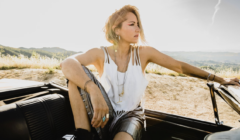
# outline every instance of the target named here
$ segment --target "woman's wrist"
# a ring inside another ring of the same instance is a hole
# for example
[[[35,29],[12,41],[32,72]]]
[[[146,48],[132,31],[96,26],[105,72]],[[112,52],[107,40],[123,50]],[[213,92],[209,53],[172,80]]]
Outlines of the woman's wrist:
[[[224,80],[225,79],[214,74],[209,73],[207,79],[206,80],[215,82],[222,83]],[[209,75],[210,75],[210,76],[209,77]]]
[[[87,84],[90,82],[92,82],[91,78],[90,80],[86,81],[84,85],[84,91],[88,92],[87,91]]]
[[[220,77],[216,75],[215,74],[215,78],[214,76],[213,74],[212,79],[214,77],[214,81],[220,83],[222,83],[224,80],[224,78]]]
[[[89,82],[86,86],[86,90],[87,88],[86,92],[90,94],[90,95],[96,91],[98,87],[92,80],[91,82]]]

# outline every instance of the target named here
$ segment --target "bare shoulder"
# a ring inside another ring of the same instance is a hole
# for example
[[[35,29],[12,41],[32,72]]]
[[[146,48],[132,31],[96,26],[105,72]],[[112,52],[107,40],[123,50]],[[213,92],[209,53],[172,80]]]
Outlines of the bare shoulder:
[[[173,58],[161,52],[155,48],[150,46],[146,46],[148,47],[143,47],[142,50],[142,54],[145,54],[143,55],[149,64],[149,62],[151,62],[159,65],[166,68],[170,69],[174,71],[181,72],[180,63],[178,60],[176,60]]]
[[[149,50],[149,48],[152,48],[149,46],[139,46],[139,52],[144,53],[144,51]]]
[[[96,47],[97,48],[92,48],[87,51],[84,53],[79,53],[71,56],[69,57],[73,57],[77,59],[81,64],[85,66],[92,65],[99,65],[99,63],[102,59],[103,62],[104,58],[104,54],[103,50],[99,47],[98,48]]]
[[[103,49],[99,47],[100,48],[95,48],[95,53],[98,57],[97,58],[98,61],[102,61],[103,63],[104,59],[104,53]]]
[[[150,48],[150,46],[139,46],[139,54],[142,67],[143,72],[144,74],[144,71],[147,66],[149,62],[149,58],[151,58],[149,56],[150,52],[149,54]]]
[[[141,46],[139,49],[139,54],[141,49],[141,54],[142,52],[143,56],[147,58],[149,62],[154,62],[155,64],[155,61],[163,58],[167,56],[155,48],[151,46]]]
[[[152,48],[151,46],[139,46],[139,52],[140,58],[144,59],[145,61],[149,61],[149,55],[151,54]]]

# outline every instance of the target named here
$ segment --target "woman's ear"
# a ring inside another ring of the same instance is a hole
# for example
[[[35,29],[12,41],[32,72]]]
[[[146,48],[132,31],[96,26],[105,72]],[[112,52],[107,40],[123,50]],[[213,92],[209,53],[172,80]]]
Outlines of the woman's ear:
[[[117,28],[116,27],[114,31],[116,35],[119,35],[119,29]]]

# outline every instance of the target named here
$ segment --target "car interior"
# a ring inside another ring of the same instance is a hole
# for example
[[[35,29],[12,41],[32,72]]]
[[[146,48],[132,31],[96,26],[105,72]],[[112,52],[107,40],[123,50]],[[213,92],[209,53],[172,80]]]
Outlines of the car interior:
[[[0,140],[5,140],[70,140],[72,137],[75,130],[73,117],[68,96],[68,89],[54,82],[44,83],[34,85],[21,87],[4,90],[0,90],[0,100],[1,104],[0,109]],[[211,133],[216,132],[229,130],[233,127],[224,125],[218,122],[217,114],[215,113],[216,123],[175,115],[153,110],[145,109],[147,126],[146,131],[143,130],[142,140],[203,140],[205,136]]]

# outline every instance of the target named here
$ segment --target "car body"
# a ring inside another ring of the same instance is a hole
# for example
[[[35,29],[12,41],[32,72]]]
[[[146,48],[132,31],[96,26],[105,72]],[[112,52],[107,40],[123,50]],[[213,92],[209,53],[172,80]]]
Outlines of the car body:
[[[0,82],[0,137],[1,140],[48,140],[46,139],[53,140],[70,140],[74,131],[74,122],[69,100],[68,95],[68,89],[56,83],[52,82],[48,83],[14,79],[1,79]],[[233,129],[231,126],[223,125],[218,118],[217,106],[216,105],[214,85],[208,84],[211,95],[213,103],[213,111],[215,108],[215,117],[216,123],[166,113],[149,109],[145,109],[147,126],[147,130],[143,132],[142,140],[203,140],[205,136],[211,133]]]

